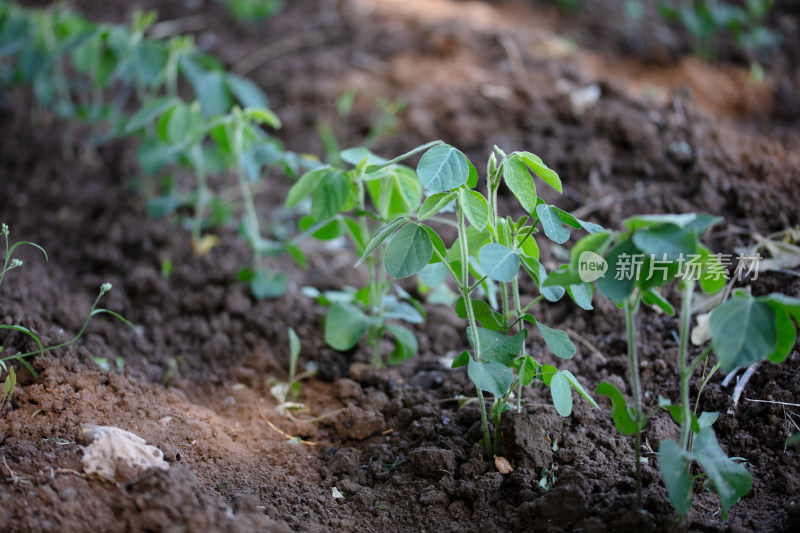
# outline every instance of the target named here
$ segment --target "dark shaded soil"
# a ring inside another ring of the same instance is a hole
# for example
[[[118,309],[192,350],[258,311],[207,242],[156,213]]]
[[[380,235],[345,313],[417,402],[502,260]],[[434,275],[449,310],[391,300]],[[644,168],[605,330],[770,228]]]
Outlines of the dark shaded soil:
[[[173,221],[146,219],[142,200],[129,186],[136,177],[132,145],[115,142],[90,156],[77,149],[72,160],[61,159],[63,125],[31,109],[30,95],[18,92],[0,115],[0,219],[10,225],[14,239],[35,241],[47,249],[51,260],[22,251],[25,266],[9,275],[0,290],[0,323],[25,325],[53,345],[77,332],[102,282],[115,285],[102,303],[137,324],[137,333],[113,320],[96,319],[81,342],[33,362],[41,376],[36,382],[21,369],[17,394],[0,420],[0,530],[19,531],[489,531],[521,530],[646,531],[790,531],[800,525],[798,457],[783,442],[795,430],[796,407],[749,401],[745,398],[797,404],[800,399],[800,357],[796,348],[782,366],[763,365],[731,415],[731,391],[717,375],[703,393],[699,409],[722,412],[716,432],[727,454],[745,458],[756,482],[723,524],[715,495],[698,488],[686,526],[679,525],[661,483],[654,453],[644,467],[645,513],[634,512],[633,440],[616,434],[606,403],[600,412],[579,401],[571,417],[558,417],[545,390],[527,389],[525,413],[503,421],[504,454],[516,469],[503,476],[482,453],[476,403],[459,408],[453,398],[473,392],[465,372],[443,369],[438,358],[465,348],[464,325],[445,308],[430,307],[428,322],[417,327],[421,355],[395,369],[366,368],[367,353],[336,354],[323,344],[320,309],[298,291],[304,284],[328,289],[358,277],[350,252],[309,249],[311,268],[301,272],[280,258],[273,265],[291,272],[291,292],[277,301],[255,301],[235,278],[249,251],[230,229],[221,229],[222,244],[203,256],[192,254],[188,235]],[[505,150],[530,149],[561,174],[566,194],[546,199],[610,228],[633,213],[702,211],[724,216],[727,224],[710,238],[713,249],[726,253],[761,236],[800,223],[800,136],[796,130],[769,122],[782,82],[758,86],[743,82],[744,69],[705,66],[694,59],[664,67],[620,61],[586,50],[568,53],[552,19],[522,2],[488,3],[435,0],[316,2],[292,1],[284,14],[255,29],[232,24],[215,3],[204,7],[199,39],[227,63],[263,85],[285,124],[281,136],[292,150],[322,153],[313,129],[320,118],[332,118],[337,97],[348,87],[359,91],[349,133],[359,143],[373,118],[374,97],[404,98],[408,103],[395,136],[374,148],[390,156],[437,137],[456,145],[480,162],[495,143]],[[622,312],[599,297],[592,313],[561,302],[539,311],[546,322],[579,333],[578,355],[566,365],[592,390],[605,379],[625,389],[626,349]],[[163,451],[171,469],[118,486],[79,474],[81,453],[74,434],[82,423],[113,425],[134,432]],[[677,398],[675,320],[647,310],[641,314],[642,374],[649,408],[661,396]],[[289,326],[299,331],[303,346],[301,361],[317,360],[327,378],[306,381],[300,397],[313,417],[345,409],[318,422],[293,421],[276,412],[266,379],[287,379]],[[770,272],[753,283],[753,292],[800,295],[800,277]],[[131,7],[127,3],[75,2],[90,17],[121,22]],[[658,415],[647,428],[645,446],[651,451],[678,430],[666,415]],[[274,188],[258,197],[265,217],[280,203],[288,184],[278,176]],[[596,82],[602,93],[597,102],[577,110],[569,95]],[[162,6],[162,19],[195,14],[182,3],[140,2]],[[105,372],[93,363],[93,357],[124,358],[124,372]],[[26,339],[2,332],[0,346],[25,350]],[[551,362],[537,338],[529,349],[542,361]],[[556,482],[540,484],[543,467],[553,472]],[[170,277],[160,275],[164,258],[175,265]],[[287,436],[300,436],[312,445],[289,442]],[[241,62],[259,49],[260,62]]]

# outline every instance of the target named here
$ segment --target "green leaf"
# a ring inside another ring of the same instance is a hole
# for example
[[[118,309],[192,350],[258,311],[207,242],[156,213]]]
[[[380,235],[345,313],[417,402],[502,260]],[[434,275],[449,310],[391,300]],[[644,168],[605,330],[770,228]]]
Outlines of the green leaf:
[[[531,175],[523,162],[514,158],[507,158],[503,164],[503,175],[506,184],[523,207],[528,213],[532,213],[536,209],[537,199],[537,194],[535,184]]]
[[[767,303],[758,301],[747,295],[732,298],[712,311],[709,323],[714,350],[724,370],[730,371],[738,367],[747,366],[754,362],[763,360],[775,353],[778,344],[775,312]]]
[[[356,268],[399,227],[408,222],[408,219],[404,217],[399,217],[382,227],[375,233],[367,245],[365,250],[355,265]]]
[[[593,310],[592,300],[593,292],[593,287],[591,283],[582,283],[578,284],[572,284],[567,286],[566,289],[570,297],[578,306],[585,310]]]
[[[688,455],[675,440],[666,439],[661,442],[659,449],[659,467],[671,502],[681,518],[685,519],[692,502],[692,495],[693,481],[689,471],[689,459]]]
[[[436,287],[445,281],[449,274],[446,267],[441,261],[435,262],[431,261],[428,265],[419,272],[419,280],[425,285],[429,287]]]
[[[481,390],[489,392],[496,398],[504,396],[510,387],[514,380],[513,372],[506,366],[498,362],[492,361],[477,362],[470,358],[468,362],[468,375],[475,385]]]
[[[488,230],[484,230],[480,231],[473,226],[468,226],[466,231],[468,254],[472,254],[481,248],[484,244],[490,240],[490,235]],[[448,251],[445,259],[449,262],[460,261],[461,243],[460,239],[457,239],[452,245]]]
[[[290,359],[295,360],[299,357],[301,350],[301,343],[297,334],[293,328],[289,328],[288,332],[290,347]]]
[[[225,81],[229,90],[240,104],[242,108],[256,108],[272,116],[264,122],[276,128],[280,126],[280,122],[274,114],[268,110],[268,100],[266,94],[261,90],[259,86],[249,79],[230,73],[225,73]],[[277,121],[275,126],[273,121]]]
[[[456,368],[460,367],[467,366],[471,358],[468,351],[464,350],[452,361],[451,368]]]
[[[481,248],[478,255],[479,262],[485,273],[488,278],[499,282],[506,283],[511,282],[516,276],[519,270],[520,262],[518,255],[508,248],[499,244],[493,243],[489,243]]]
[[[568,334],[564,331],[554,329],[542,324],[537,321],[536,325],[543,337],[549,349],[558,357],[565,359],[570,359],[576,354],[576,348],[569,338]]]
[[[438,140],[427,143],[416,148],[389,161],[380,164],[368,166],[364,171],[368,174],[376,172],[384,168],[397,163],[417,153],[438,145],[445,145],[442,141]]]
[[[550,284],[548,281],[550,276],[543,265],[536,260],[531,258],[525,257],[522,262],[531,276],[536,281],[542,295],[550,302],[555,302],[562,298],[566,291],[563,287],[556,284]],[[579,278],[576,280],[570,280],[568,284],[573,284],[582,283]],[[555,271],[553,275],[558,274]]]
[[[612,402],[612,415],[617,431],[623,435],[633,435],[637,430],[641,429],[641,425],[638,427],[631,414],[625,399],[622,394],[613,384],[607,382],[603,382],[596,388],[596,394],[608,397]]]
[[[557,411],[562,417],[566,417],[570,415],[572,411],[572,400],[570,384],[568,378],[561,372],[557,372],[552,378],[550,383],[551,395],[554,405]]]
[[[477,170],[470,160],[465,157],[467,163],[469,168],[469,176],[466,184],[468,189],[473,189],[477,186],[479,178]]]
[[[642,301],[647,305],[655,305],[670,316],[674,316],[675,312],[674,308],[669,301],[664,298],[655,288],[649,288],[648,290],[642,293]]]
[[[425,228],[413,223],[404,226],[397,232],[387,246],[384,263],[385,270],[391,276],[397,279],[407,277],[417,273],[429,263],[433,254],[433,245],[430,237]]]
[[[772,304],[771,306],[775,314],[776,320],[775,324],[776,338],[776,350],[768,356],[768,360],[774,363],[782,363],[788,356],[794,347],[796,341],[797,333],[795,325],[788,312],[782,307]]]
[[[465,189],[460,189],[460,202],[465,214],[471,225],[481,230],[485,229],[489,221],[490,215],[490,210],[489,205],[485,198],[481,194],[476,191]]]
[[[418,349],[418,343],[414,334],[408,329],[399,325],[391,324],[386,327],[396,339],[396,346],[389,356],[389,365],[397,365],[408,359],[412,358],[416,353]]]
[[[563,227],[561,219],[552,207],[546,204],[539,204],[536,208],[536,212],[541,222],[546,236],[558,244],[562,244],[568,240],[570,236],[569,230]]]
[[[1,396],[0,401],[0,408],[4,407],[5,403],[10,400],[14,392],[17,383],[16,374],[13,367],[8,367],[6,379],[4,381],[2,398]]]
[[[202,127],[203,119],[196,111],[189,106],[184,104],[178,104],[166,113],[159,119],[157,127],[160,136],[164,140],[170,143],[178,143],[184,140],[188,137],[194,136],[198,130]]]
[[[502,329],[502,315],[491,308],[488,303],[482,300],[472,299],[471,300],[476,320],[485,328],[494,331],[500,331]],[[467,319],[467,311],[463,297],[459,297],[455,306],[455,311],[458,317],[463,319]]]
[[[703,428],[708,427],[710,428],[717,420],[719,416],[719,412],[702,412],[700,416],[697,419],[698,429],[695,431],[698,431]]]
[[[787,296],[787,295],[779,293],[772,293],[763,299],[766,301],[772,306],[778,305],[791,314],[798,323],[800,323],[800,299]]]
[[[673,214],[651,215],[635,215],[624,220],[623,223],[628,230],[633,231],[669,224],[683,228],[693,222],[697,219],[697,214],[693,213],[685,214]]]
[[[709,294],[713,294],[724,288],[728,281],[725,276],[728,272],[720,262],[718,257],[712,253],[707,247],[700,243],[698,247],[702,262],[698,283],[702,291]]]
[[[435,253],[432,256],[429,264],[441,263],[441,257],[445,257],[447,253],[446,247],[440,236],[433,229],[426,225],[422,224],[419,225],[427,231],[431,239]]]
[[[26,335],[35,341],[38,347],[40,356],[44,356],[44,349],[43,344],[36,334],[27,328],[23,326],[19,325],[6,325],[0,324],[0,329],[6,329],[20,332]],[[38,373],[32,372],[35,377],[38,377]]]
[[[539,250],[538,245],[534,237],[532,236],[524,240],[518,250],[525,256],[530,258],[539,259]],[[518,243],[519,241],[525,235],[521,235],[518,239]]]
[[[717,442],[713,429],[705,427],[698,432],[694,439],[692,449],[692,456],[707,473],[720,500],[723,520],[727,519],[727,512],[737,501],[749,491],[753,483],[752,476],[746,468],[727,457]]]
[[[303,233],[296,238],[294,242],[299,242],[311,234],[316,240],[327,241],[335,239],[341,236],[343,232],[341,221],[338,217],[326,221],[316,222],[312,216],[308,215],[299,220],[299,226]]]
[[[582,228],[591,234],[599,233],[604,231],[603,227],[597,224],[579,219],[573,215],[554,206],[551,206],[556,212],[563,222],[575,228]]]
[[[367,180],[366,184],[372,200],[380,217],[386,219],[402,215],[408,215],[418,210],[423,191],[423,188],[414,172],[406,167],[399,166],[377,175],[373,178]],[[353,176],[358,175],[357,171],[352,171]],[[353,177],[353,181],[360,178]]]
[[[316,221],[323,221],[328,219],[339,213],[346,203],[350,192],[350,188],[347,179],[343,173],[337,170],[329,170],[321,179],[315,188],[312,196],[311,215]]]
[[[536,376],[540,366],[527,352],[519,361],[518,372],[519,379],[523,386],[526,386],[530,384]]]
[[[632,239],[637,248],[646,254],[652,256],[657,260],[677,261],[681,258],[685,259],[689,256],[697,253],[698,240],[697,234],[693,229],[683,228],[673,225],[667,225],[638,231],[632,235]]]
[[[559,372],[557,368],[553,365],[545,364],[540,367],[540,370],[543,382],[548,386],[550,386],[553,376]]]
[[[464,154],[452,146],[444,145],[438,145],[427,151],[422,157],[417,167],[417,173],[424,187],[432,193],[441,192],[456,188],[466,183],[469,177],[469,169]]]
[[[365,334],[367,330],[376,320],[368,316],[355,306],[346,303],[336,302],[331,305],[326,318],[325,329],[325,339],[328,344],[335,349],[341,351],[348,350],[357,344],[360,338]]]
[[[578,393],[586,399],[590,404],[599,409],[599,406],[579,382],[575,376],[568,370],[562,370],[561,372],[568,380]]]
[[[457,192],[441,192],[428,197],[420,208],[418,214],[418,218],[420,221],[425,220],[437,214],[442,209],[452,202],[457,196]]]
[[[529,152],[518,152],[513,155],[518,157],[524,161],[542,180],[558,192],[562,194],[562,185],[559,177],[556,172],[547,167],[538,156]]]
[[[123,131],[126,135],[130,134],[150,123],[163,114],[180,101],[176,98],[157,98],[148,102],[131,117],[126,124]]]
[[[595,281],[595,285],[598,290],[613,302],[622,302],[632,293],[639,277],[643,276],[643,267],[637,269],[635,259],[640,252],[630,239],[618,244],[606,255],[605,259],[610,267],[604,276]]]
[[[282,296],[287,291],[287,277],[286,273],[274,270],[266,269],[255,271],[254,277],[250,281],[250,286],[251,292],[256,299],[275,298]]]
[[[581,255],[587,251],[596,253],[602,256],[613,238],[612,234],[605,232],[599,232],[584,236],[576,242],[570,251],[570,265],[571,269],[577,272],[579,268]]]
[[[402,320],[412,324],[416,324],[424,322],[424,318],[417,308],[406,302],[399,302],[392,298],[391,299],[387,297],[385,300],[392,300],[392,303],[386,303],[384,310],[384,318]]]
[[[524,330],[510,337],[502,333],[478,327],[478,337],[480,344],[480,357],[484,360],[494,361],[502,364],[509,367],[513,361],[523,350],[526,333]],[[475,346],[472,333],[471,328],[467,328],[467,332],[468,340],[471,346]]]
[[[216,71],[211,71],[201,75],[195,89],[202,108],[208,118],[225,114],[232,107],[233,103],[232,99],[225,83],[224,73]]]
[[[166,66],[168,54],[165,46],[160,43],[148,40],[143,40],[133,48],[133,69],[137,79],[141,84],[147,87],[152,88],[156,87],[161,81],[163,71]]]
[[[251,107],[244,110],[243,113],[244,117],[259,124],[265,124],[273,128],[278,129],[281,127],[281,122],[277,115],[269,109],[256,107]]]
[[[338,156],[344,161],[354,166],[358,165],[365,160],[372,165],[380,165],[386,163],[387,160],[374,154],[368,149],[365,147],[353,147],[341,151]]]

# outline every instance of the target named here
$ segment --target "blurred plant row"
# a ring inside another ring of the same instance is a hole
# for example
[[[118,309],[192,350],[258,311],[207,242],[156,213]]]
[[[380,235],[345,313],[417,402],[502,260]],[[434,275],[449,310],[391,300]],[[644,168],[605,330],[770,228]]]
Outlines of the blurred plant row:
[[[192,236],[193,247],[200,253],[210,250],[217,238],[203,232],[218,225],[234,224],[253,250],[252,264],[240,271],[240,278],[249,283],[255,297],[277,296],[285,292],[286,275],[264,266],[264,258],[287,250],[302,262],[298,248],[281,241],[280,224],[277,234],[266,234],[252,198],[255,190],[263,185],[271,171],[278,169],[291,176],[313,163],[285,150],[281,143],[263,128],[280,128],[279,118],[270,110],[265,93],[249,79],[227,72],[219,61],[197,49],[192,36],[174,36],[158,40],[145,37],[157,19],[155,13],[135,11],[129,25],[97,24],[58,4],[44,10],[26,10],[4,2],[0,6],[0,96],[17,84],[31,87],[39,108],[49,110],[66,122],[65,156],[72,152],[72,130],[76,120],[91,124],[90,149],[119,136],[131,136],[139,139],[137,158],[142,175],[137,184],[146,197],[148,212],[154,216],[167,216],[186,206],[192,214],[183,221]]]
[[[652,11],[666,23],[680,26],[685,31],[694,54],[706,60],[714,59],[720,46],[724,43],[730,43],[739,49],[752,64],[757,64],[765,58],[765,54],[775,49],[780,42],[780,36],[766,25],[770,13],[775,6],[775,0],[745,0],[737,2],[715,0],[623,0],[622,11],[626,29],[631,37],[642,38],[642,22],[648,10],[648,5],[652,5]],[[582,10],[583,0],[555,0],[556,5],[567,12],[576,12]]]

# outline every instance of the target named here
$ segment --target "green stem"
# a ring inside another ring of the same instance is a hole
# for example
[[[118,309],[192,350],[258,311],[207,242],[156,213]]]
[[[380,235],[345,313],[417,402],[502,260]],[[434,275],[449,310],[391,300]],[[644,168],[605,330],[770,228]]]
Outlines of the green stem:
[[[695,368],[687,367],[688,345],[691,322],[691,302],[695,283],[691,280],[684,280],[682,289],[681,316],[678,362],[679,377],[680,381],[681,423],[680,441],[682,449],[687,450],[691,433],[691,417],[689,392],[690,380]]]
[[[17,360],[34,355],[40,354],[68,346],[72,344],[82,336],[89,324],[99,301],[107,290],[102,289],[92,305],[85,321],[79,332],[71,339],[65,342],[52,346],[42,348],[42,349],[29,352],[22,354],[17,354],[0,359],[0,361],[5,361],[15,359]]]
[[[468,291],[469,287],[468,246],[466,235],[466,228],[464,220],[464,214],[461,202],[456,200],[457,211],[458,229],[460,245],[460,257],[462,265],[462,275],[460,280],[456,280],[460,291],[464,299],[470,330],[472,334],[476,362],[482,361],[477,322]],[[484,440],[485,449],[489,458],[492,456],[492,442],[488,427],[488,423],[485,402],[483,392],[476,384],[476,390],[478,398],[481,415],[481,423]]]
[[[520,331],[522,330],[522,326],[520,323],[522,312],[520,299],[518,278],[515,276],[511,283],[512,283],[512,293],[516,318],[513,324],[519,324],[518,329]],[[517,408],[518,413],[522,413],[522,403],[521,405],[523,386],[522,379],[518,378]],[[523,354],[524,352],[524,346],[523,348]]]
[[[191,151],[193,161],[197,172],[198,194],[192,226],[192,237],[195,243],[198,245],[202,237],[202,224],[205,217],[206,208],[208,204],[208,191],[206,171],[204,161],[202,150],[198,144]]]
[[[234,135],[234,142],[236,158],[236,170],[239,186],[241,191],[246,213],[246,223],[245,221],[246,232],[254,252],[253,264],[255,272],[262,271],[262,256],[260,246],[261,235],[259,222],[254,202],[251,188],[243,166],[241,162],[241,158],[244,151],[243,140],[243,120],[241,113],[238,109],[235,112]]]
[[[642,506],[642,486],[641,463],[641,433],[642,411],[641,385],[640,381],[638,357],[636,345],[635,317],[639,306],[640,300],[638,295],[629,297],[625,305],[625,313],[628,348],[628,359],[632,392],[634,404],[634,416],[637,429],[635,435],[636,442],[635,445],[636,473],[637,485],[637,504],[640,509]]]

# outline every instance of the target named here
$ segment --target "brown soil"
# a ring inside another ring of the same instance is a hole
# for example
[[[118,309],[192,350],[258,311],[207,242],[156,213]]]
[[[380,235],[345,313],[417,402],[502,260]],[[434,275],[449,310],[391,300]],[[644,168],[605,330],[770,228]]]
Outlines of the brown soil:
[[[477,405],[459,408],[452,398],[472,392],[466,372],[443,369],[437,359],[465,347],[464,325],[443,308],[430,307],[428,321],[417,327],[421,355],[395,369],[366,368],[367,353],[337,354],[323,344],[320,308],[298,291],[302,285],[332,288],[353,277],[351,253],[311,249],[311,268],[301,272],[281,258],[274,265],[291,271],[291,291],[281,299],[256,302],[234,278],[248,251],[231,230],[221,229],[222,244],[203,257],[192,254],[187,234],[172,221],[146,219],[142,200],[129,186],[137,174],[131,145],[118,141],[89,156],[81,148],[70,161],[62,159],[61,123],[32,110],[31,96],[19,91],[0,113],[0,218],[11,226],[13,238],[37,242],[49,251],[49,261],[23,250],[24,267],[7,276],[0,300],[0,323],[26,325],[51,345],[72,336],[80,327],[101,282],[115,285],[102,304],[137,324],[137,333],[113,320],[95,319],[81,342],[33,362],[41,377],[35,381],[24,370],[11,405],[0,417],[0,531],[560,531],[790,531],[800,525],[798,453],[783,444],[795,428],[796,407],[747,401],[743,398],[795,403],[800,400],[800,357],[796,348],[782,366],[763,365],[730,416],[731,392],[717,375],[703,393],[700,409],[723,412],[715,430],[727,454],[746,458],[755,486],[722,523],[716,496],[699,488],[687,522],[680,526],[662,485],[654,454],[644,466],[644,512],[634,511],[633,440],[616,434],[606,402],[600,412],[577,400],[573,416],[560,418],[543,390],[529,389],[526,413],[503,421],[504,451],[516,470],[504,476],[481,454]],[[800,134],[789,122],[771,120],[788,78],[761,87],[742,82],[736,66],[709,67],[691,58],[663,68],[612,57],[613,44],[572,52],[560,37],[562,16],[525,2],[306,0],[289,2],[286,12],[255,29],[235,25],[214,2],[203,7],[198,38],[235,70],[247,73],[266,89],[285,124],[281,136],[292,150],[321,153],[314,122],[333,117],[337,97],[348,87],[359,91],[349,133],[354,144],[362,139],[372,121],[374,96],[402,97],[409,103],[394,136],[374,149],[389,156],[439,137],[481,161],[493,145],[536,152],[563,177],[565,193],[558,205],[611,228],[633,213],[703,211],[726,217],[726,226],[710,238],[713,249],[727,253],[761,235],[800,224]],[[586,341],[567,365],[591,391],[604,379],[624,386],[626,348],[622,313],[598,297],[595,312],[583,312],[563,301],[542,310],[544,322],[575,331]],[[83,423],[112,425],[134,432],[162,450],[171,468],[119,486],[80,474],[81,449],[74,438]],[[648,407],[677,396],[675,320],[646,310],[641,316],[642,372]],[[345,410],[315,423],[292,421],[277,412],[266,379],[286,379],[289,327],[296,328],[303,342],[301,361],[318,360],[321,377],[305,382],[300,398],[315,416]],[[771,272],[753,282],[753,292],[800,295],[799,277]],[[74,3],[91,18],[122,22],[132,5],[88,0]],[[651,450],[677,430],[666,414],[657,416],[644,434]],[[288,184],[279,176],[273,193],[258,196],[265,217],[280,203]],[[596,83],[600,100],[576,111],[569,95]],[[140,2],[162,8],[161,20],[197,14],[180,3]],[[93,363],[93,357],[124,358],[124,372],[105,372]],[[25,350],[23,336],[2,332],[0,346]],[[548,491],[539,484],[545,466],[557,477]],[[175,270],[165,279],[159,265],[170,258]]]

